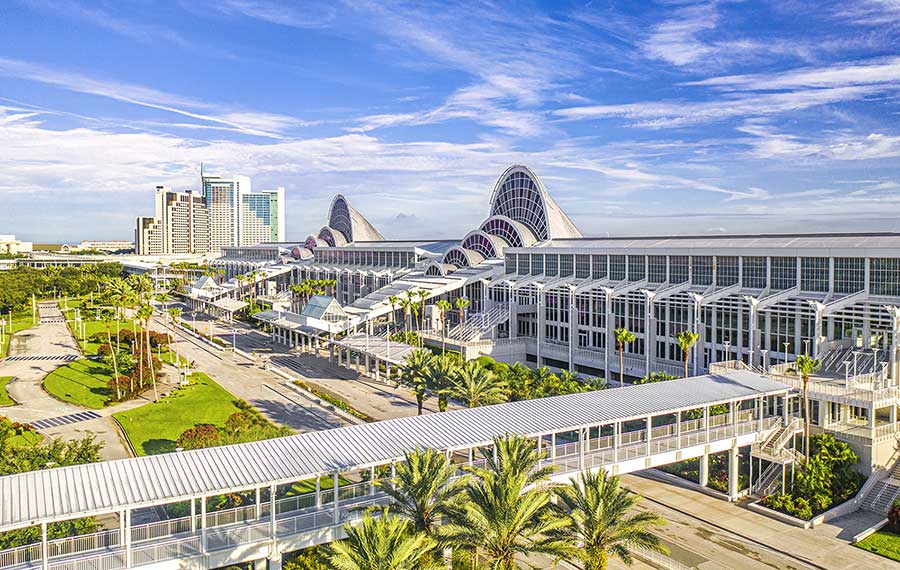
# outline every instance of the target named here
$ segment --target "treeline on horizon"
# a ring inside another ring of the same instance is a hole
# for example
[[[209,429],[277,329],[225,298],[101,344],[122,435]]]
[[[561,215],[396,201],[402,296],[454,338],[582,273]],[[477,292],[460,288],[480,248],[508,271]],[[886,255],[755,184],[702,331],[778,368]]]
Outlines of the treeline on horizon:
[[[117,262],[109,262],[77,267],[50,267],[42,269],[27,267],[20,267],[0,272],[0,309],[3,313],[25,309],[30,305],[33,295],[37,298],[86,295],[98,291],[99,285],[103,280],[121,275],[123,270],[122,264]]]

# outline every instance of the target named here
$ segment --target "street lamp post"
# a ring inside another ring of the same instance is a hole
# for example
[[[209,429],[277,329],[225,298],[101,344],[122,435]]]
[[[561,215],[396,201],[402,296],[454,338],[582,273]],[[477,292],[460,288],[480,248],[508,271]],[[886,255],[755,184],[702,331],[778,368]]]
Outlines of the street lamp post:
[[[724,361],[728,361],[730,357],[730,351],[729,351],[731,344],[729,341],[724,341],[723,344],[725,353],[724,354]]]
[[[789,341],[785,341],[783,342],[784,350],[784,356],[785,364],[789,363],[788,362],[788,347],[790,343]]]
[[[808,356],[809,356],[809,344],[810,340],[808,339],[803,339],[804,347],[804,354]]]

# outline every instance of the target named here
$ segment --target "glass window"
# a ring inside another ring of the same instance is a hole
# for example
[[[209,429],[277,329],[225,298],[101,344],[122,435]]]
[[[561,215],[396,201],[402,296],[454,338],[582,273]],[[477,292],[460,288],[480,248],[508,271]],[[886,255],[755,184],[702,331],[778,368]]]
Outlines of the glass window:
[[[574,264],[574,259],[573,255],[569,254],[563,254],[559,256],[560,269],[558,274],[562,277],[572,276],[574,271],[573,262]]]
[[[625,255],[610,255],[610,259],[609,278],[614,281],[622,281],[626,279],[625,268]]]
[[[558,265],[559,261],[559,256],[555,254],[549,254],[545,256],[545,274],[548,276],[557,276],[559,273],[559,269]]]
[[[529,274],[529,254],[518,254],[518,260],[517,273],[520,275],[525,275]]]
[[[896,258],[872,258],[870,262],[870,293],[874,295],[896,296],[900,296],[900,259]]]
[[[629,281],[641,281],[645,279],[645,268],[646,260],[645,256],[639,255],[628,255],[628,277]]]
[[[716,256],[716,285],[720,287],[725,287],[737,284],[739,280],[739,264],[738,257],[728,256]]]
[[[514,254],[507,254],[505,257],[505,272],[508,274],[516,273],[517,269],[516,261],[518,257]]]
[[[696,285],[707,286],[713,283],[713,256],[692,256],[692,266],[693,274],[692,283]]]
[[[777,290],[782,290],[794,288],[797,284],[797,263],[795,257],[771,257],[772,282],[771,287]]]
[[[847,294],[858,292],[865,288],[865,258],[838,257],[834,259],[834,289],[836,293]]]
[[[666,256],[655,255],[653,256],[649,256],[648,261],[649,270],[648,273],[648,281],[652,283],[664,283],[666,280]]]
[[[829,289],[829,259],[826,257],[803,257],[801,260],[801,290],[812,292],[827,292]]]
[[[675,284],[687,282],[689,278],[689,256],[670,256],[669,259],[670,270],[669,279],[671,283]]]
[[[545,259],[543,254],[532,254],[531,257],[532,264],[531,271],[531,275],[539,275],[544,273],[545,269]]]
[[[759,289],[766,289],[768,280],[767,271],[767,258],[760,256],[743,257],[742,280],[742,284],[744,288]]]
[[[594,279],[602,279],[606,277],[607,273],[607,255],[592,255],[591,258],[592,270],[591,277]]]
[[[590,278],[591,274],[591,255],[579,254],[575,256],[575,274],[576,278],[583,279]]]

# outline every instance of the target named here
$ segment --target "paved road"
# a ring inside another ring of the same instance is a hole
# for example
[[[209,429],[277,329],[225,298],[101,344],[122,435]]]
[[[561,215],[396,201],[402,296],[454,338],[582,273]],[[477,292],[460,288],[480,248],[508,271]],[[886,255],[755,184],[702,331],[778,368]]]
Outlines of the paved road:
[[[212,334],[230,345],[235,341],[238,349],[248,353],[256,353],[261,360],[268,358],[275,365],[297,376],[308,385],[342,399],[372,418],[385,419],[417,415],[415,396],[410,389],[382,383],[330,362],[327,357],[327,352],[323,350],[320,356],[290,352],[282,345],[273,342],[270,336],[242,322],[226,323],[212,320],[205,314],[185,311],[181,318],[206,334]],[[431,398],[425,401],[424,412],[437,412],[437,399]],[[458,407],[451,404],[450,408]]]
[[[42,389],[42,382],[46,375],[73,359],[82,356],[64,321],[63,316],[55,303],[39,303],[40,324],[15,334],[10,341],[10,358],[0,362],[0,376],[14,376],[18,379],[8,386],[8,393],[19,405],[0,409],[1,414],[15,421],[27,423],[83,413],[86,409],[54,399]],[[97,411],[99,417],[75,423],[54,422],[46,427],[40,428],[39,432],[50,438],[77,439],[92,434],[104,444],[101,453],[104,459],[116,459],[130,456],[127,446],[122,440],[114,423],[108,416],[115,412],[140,405],[146,402],[138,400]]]
[[[280,387],[284,378],[242,357],[215,349],[189,335],[179,332],[176,344],[178,353],[189,360],[196,362],[197,368],[207,373],[221,385],[239,398],[246,400],[271,420],[301,432],[314,431],[347,425],[341,417]],[[241,339],[254,344],[264,341],[267,336],[240,323],[235,324],[243,325]],[[156,316],[153,323],[155,329],[162,331],[164,327],[162,319]],[[240,349],[250,345],[237,342]],[[187,321],[191,322],[190,315]]]
[[[669,523],[660,534],[673,546],[671,556],[680,562],[700,570],[718,570],[741,569],[753,570],[792,569],[877,570],[898,568],[897,564],[886,559],[851,546],[846,538],[860,523],[854,516],[810,531],[794,527],[693,490],[638,475],[627,475],[622,478],[625,486],[645,497],[641,506],[664,517]],[[767,548],[763,545],[770,546],[778,551]]]

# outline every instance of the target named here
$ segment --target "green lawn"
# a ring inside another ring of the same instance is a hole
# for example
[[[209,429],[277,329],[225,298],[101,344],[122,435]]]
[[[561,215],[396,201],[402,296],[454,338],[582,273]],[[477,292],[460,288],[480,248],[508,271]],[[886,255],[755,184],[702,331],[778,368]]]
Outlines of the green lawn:
[[[150,403],[135,409],[113,415],[120,422],[138,455],[149,455],[175,451],[177,438],[187,429],[202,424],[210,424],[221,427],[232,413],[241,411],[235,403],[238,399],[202,372],[189,375],[191,382],[189,386],[175,389],[158,403]]]
[[[10,336],[10,333],[14,333],[35,326],[32,320],[32,312],[30,308],[25,310],[12,313],[12,327],[10,331],[9,326],[9,314],[3,313],[2,317],[7,322],[7,326],[4,331],[4,336],[3,341],[0,345],[0,358],[4,358],[7,354]]]
[[[900,535],[889,531],[879,531],[874,533],[865,539],[854,545],[860,548],[875,553],[895,561],[900,561]]]
[[[5,406],[10,406],[16,404],[10,397],[7,392],[6,387],[8,383],[12,378],[11,376],[0,376],[0,407]]]
[[[44,387],[46,391],[58,399],[88,408],[99,409],[109,404],[112,393],[107,384],[112,377],[111,370],[101,363],[82,359],[70,363],[51,372],[44,380]]]
[[[10,437],[7,441],[11,446],[31,446],[40,444],[44,440],[44,436],[36,432],[24,432],[21,434]]]

